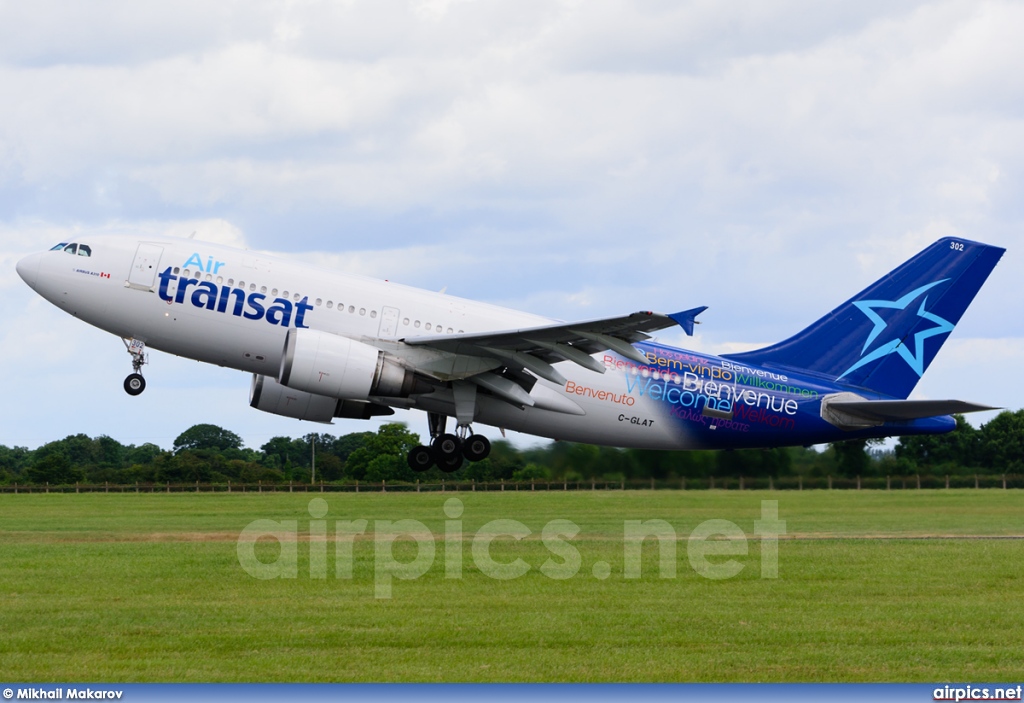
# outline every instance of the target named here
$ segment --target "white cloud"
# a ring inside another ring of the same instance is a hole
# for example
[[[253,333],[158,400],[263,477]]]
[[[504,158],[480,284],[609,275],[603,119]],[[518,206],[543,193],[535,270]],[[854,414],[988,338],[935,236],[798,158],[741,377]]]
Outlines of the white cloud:
[[[1024,6],[1009,1],[865,2],[842,5],[786,0],[764,3],[497,0],[485,3],[442,0],[315,2],[182,2],[166,7],[107,0],[79,9],[45,2],[0,5],[0,89],[14,97],[0,114],[0,286],[9,325],[37,345],[50,343],[31,335],[42,313],[30,305],[12,268],[19,256],[84,232],[152,232],[297,254],[325,265],[498,302],[565,319],[651,308],[668,310],[711,304],[698,341],[707,350],[732,350],[788,336],[940,236],[959,236],[1006,245],[1010,251],[957,330],[968,338],[1024,336],[1019,282],[1024,275],[1019,198],[1024,170],[1024,77],[1014,68],[1024,63]],[[67,318],[49,320],[78,354],[90,354]],[[26,361],[9,332],[1,353]]]

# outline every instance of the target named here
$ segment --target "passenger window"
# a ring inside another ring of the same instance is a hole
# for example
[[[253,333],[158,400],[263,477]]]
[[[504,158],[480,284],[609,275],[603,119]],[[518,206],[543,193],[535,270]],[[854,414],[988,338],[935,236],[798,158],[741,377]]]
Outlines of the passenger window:
[[[89,246],[82,244],[84,245],[79,245],[78,254],[80,256],[91,257],[91,249]]]
[[[425,326],[425,330],[429,331],[433,328],[432,327],[431,323],[426,323]]]
[[[365,308],[361,308],[359,312],[360,315],[365,316],[366,312],[366,310]]]
[[[333,301],[329,301],[331,300],[327,301],[327,309],[332,309],[333,307]]]
[[[317,298],[315,302],[316,306],[321,306],[323,301],[319,298]]]
[[[377,311],[375,310],[371,310],[370,315],[371,318],[376,318],[377,314]]]
[[[77,250],[77,243],[72,243],[67,245],[64,249],[65,253],[75,254]]]
[[[414,327],[418,329],[421,325],[421,322],[418,320],[416,320],[414,324]]]
[[[404,326],[408,326],[410,323],[410,322],[409,318],[404,318],[403,323]]]
[[[354,306],[349,306],[348,311],[350,314],[355,312],[355,310]]]

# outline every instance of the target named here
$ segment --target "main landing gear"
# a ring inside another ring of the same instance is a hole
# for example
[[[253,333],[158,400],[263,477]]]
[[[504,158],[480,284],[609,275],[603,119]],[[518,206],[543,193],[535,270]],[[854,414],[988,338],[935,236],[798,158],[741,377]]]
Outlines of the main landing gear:
[[[417,446],[410,451],[407,458],[409,465],[414,471],[423,472],[435,465],[447,474],[460,469],[465,459],[471,462],[481,461],[489,455],[491,447],[489,440],[484,436],[471,433],[470,425],[460,425],[454,434],[446,433],[447,417],[436,413],[428,413],[428,421],[431,437],[430,446]]]
[[[132,363],[133,373],[126,378],[123,385],[125,392],[132,396],[138,396],[146,389],[146,382],[141,373],[142,366],[148,362],[144,342],[134,339],[130,340],[123,340],[129,353],[132,357]]]

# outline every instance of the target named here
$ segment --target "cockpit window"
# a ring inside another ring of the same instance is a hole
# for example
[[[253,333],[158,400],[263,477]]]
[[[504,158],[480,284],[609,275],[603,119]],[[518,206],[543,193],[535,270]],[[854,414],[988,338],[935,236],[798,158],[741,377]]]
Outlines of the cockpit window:
[[[91,257],[92,252],[90,246],[84,244],[72,243],[62,243],[53,247],[50,251],[58,251],[62,250],[67,253],[87,257]]]

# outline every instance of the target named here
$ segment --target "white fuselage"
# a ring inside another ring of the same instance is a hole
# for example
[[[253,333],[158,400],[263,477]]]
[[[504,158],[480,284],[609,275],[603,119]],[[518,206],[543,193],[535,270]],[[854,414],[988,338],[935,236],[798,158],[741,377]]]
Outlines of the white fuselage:
[[[40,295],[70,314],[122,338],[142,340],[149,347],[180,356],[277,379],[288,328],[304,327],[357,340],[375,339],[396,340],[425,336],[524,329],[553,323],[552,319],[367,277],[341,273],[261,254],[190,240],[158,238],[85,237],[88,257],[57,250],[36,254],[19,263],[19,272]],[[656,407],[645,410],[648,399],[629,394],[620,358],[610,353],[598,356],[609,368],[603,375],[566,361],[555,366],[568,381],[563,387],[540,379],[532,394],[562,397],[579,407],[582,413],[570,414],[533,407],[519,408],[486,395],[480,397],[476,422],[551,438],[618,446],[665,449],[690,447],[686,433],[655,419],[661,417]],[[411,407],[445,413],[451,409],[428,400]]]

